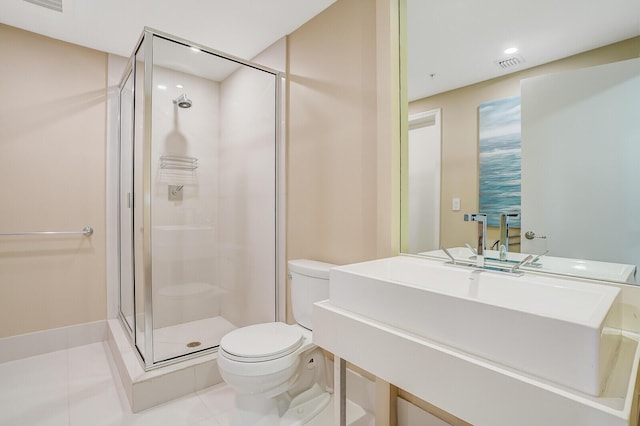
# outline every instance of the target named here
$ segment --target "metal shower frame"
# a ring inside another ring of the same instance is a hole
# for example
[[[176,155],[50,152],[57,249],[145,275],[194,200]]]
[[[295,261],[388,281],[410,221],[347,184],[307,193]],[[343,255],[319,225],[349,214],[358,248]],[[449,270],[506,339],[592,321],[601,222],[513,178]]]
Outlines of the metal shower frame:
[[[283,132],[281,127],[283,112],[283,85],[284,73],[225,53],[151,28],[145,27],[125,68],[119,84],[119,97],[128,77],[133,75],[133,99],[135,112],[135,91],[141,89],[136,86],[135,80],[137,63],[136,58],[141,48],[144,61],[144,91],[143,146],[143,194],[149,194],[151,190],[152,94],[153,40],[157,37],[189,47],[198,49],[203,52],[247,66],[273,75],[275,82],[275,194],[275,286],[274,320],[282,319],[281,307],[283,295],[280,286],[286,271],[282,268],[284,256],[284,242],[280,237],[284,227],[283,205],[279,201],[284,190],[284,158],[282,142]],[[122,311],[120,294],[118,305],[118,316],[125,329],[142,365],[146,371],[197,357],[217,351],[217,346],[190,353],[171,359],[154,362],[153,337],[152,281],[151,224],[151,207],[146,201],[143,205],[143,244],[144,296],[144,354],[140,350],[136,341],[137,320],[135,290],[135,262],[131,258],[134,294],[132,331]],[[118,269],[122,261],[121,244],[121,196],[118,200]],[[122,121],[120,103],[118,113],[118,140],[121,141]],[[122,292],[122,276],[118,274],[119,291]],[[135,128],[135,113],[133,113],[131,129]],[[118,194],[121,193],[121,182],[119,177]],[[122,164],[119,160],[120,176],[122,172]],[[136,256],[132,247],[132,257]],[[131,246],[136,242],[132,239]],[[131,214],[133,215],[133,204]]]

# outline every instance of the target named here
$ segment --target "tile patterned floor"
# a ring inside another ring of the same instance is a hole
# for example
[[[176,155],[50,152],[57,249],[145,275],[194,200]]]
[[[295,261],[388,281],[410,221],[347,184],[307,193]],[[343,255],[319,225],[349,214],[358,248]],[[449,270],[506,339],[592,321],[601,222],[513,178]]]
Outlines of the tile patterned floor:
[[[131,412],[106,343],[102,342],[0,364],[0,426],[190,426],[228,426],[235,393],[225,384],[220,384],[135,414]],[[356,414],[350,423],[354,425],[373,425],[373,416]],[[331,426],[331,416],[322,415],[309,426]]]
[[[110,425],[162,426],[166,425],[227,426],[234,399],[233,391],[223,384],[212,387],[136,414],[131,412],[105,342],[78,347],[0,364],[0,426],[105,426]]]

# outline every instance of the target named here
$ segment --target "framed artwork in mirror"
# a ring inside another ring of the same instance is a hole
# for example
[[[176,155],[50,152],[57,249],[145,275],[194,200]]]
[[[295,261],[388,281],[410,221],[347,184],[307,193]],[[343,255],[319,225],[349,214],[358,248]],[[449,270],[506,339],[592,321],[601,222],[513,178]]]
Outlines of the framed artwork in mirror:
[[[500,226],[500,213],[520,212],[521,206],[521,103],[520,96],[514,96],[481,103],[478,110],[479,136],[479,211],[488,215],[488,226]],[[519,223],[513,225],[519,227]]]

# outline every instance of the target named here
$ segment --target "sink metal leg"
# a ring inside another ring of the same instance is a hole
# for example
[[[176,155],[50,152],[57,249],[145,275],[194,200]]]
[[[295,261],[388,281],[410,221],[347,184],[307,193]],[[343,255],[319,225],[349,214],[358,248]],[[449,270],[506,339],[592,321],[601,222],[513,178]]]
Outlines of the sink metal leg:
[[[334,417],[337,421],[337,426],[346,426],[346,360],[336,356],[334,358]]]

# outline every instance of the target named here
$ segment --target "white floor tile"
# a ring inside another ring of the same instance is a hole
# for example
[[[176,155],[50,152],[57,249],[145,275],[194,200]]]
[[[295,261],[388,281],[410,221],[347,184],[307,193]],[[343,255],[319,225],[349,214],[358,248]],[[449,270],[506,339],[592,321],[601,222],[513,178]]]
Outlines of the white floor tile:
[[[207,418],[192,424],[191,426],[228,426],[228,424],[219,423],[216,417],[214,415],[213,417]]]
[[[84,385],[81,387],[71,387],[70,395],[69,418],[69,425],[73,426],[88,425],[118,425],[123,424],[123,420],[133,415],[132,414],[126,401],[122,401],[115,386],[107,381],[102,382],[95,382],[90,385]]]
[[[346,411],[346,421],[348,426],[375,426],[375,418],[372,414],[367,412],[360,407],[349,400],[347,400]],[[331,396],[331,400],[328,406],[316,417],[309,422],[306,426],[334,426],[338,424],[334,419],[333,396]]]
[[[228,412],[233,409],[235,402],[235,393],[229,386],[223,383],[207,388],[197,393],[210,410],[217,414]]]
[[[90,381],[94,378],[98,379],[111,378],[111,370],[109,365],[108,352],[109,351],[106,342],[100,342],[87,345],[75,347],[68,350],[69,374],[70,381],[77,380],[86,380]]]
[[[223,383],[149,409],[133,414],[129,406],[106,343],[101,342],[0,364],[0,426],[209,426],[229,426],[236,394],[230,387]],[[353,426],[373,426],[372,417],[359,408],[348,407],[348,421]],[[315,419],[310,426],[333,426],[332,407],[328,406],[327,412]]]
[[[128,426],[191,426],[197,424],[202,424],[202,420],[209,419],[211,426],[219,426],[213,414],[200,399],[196,394],[186,396],[132,415],[126,416],[119,425]]]
[[[59,351],[0,364],[0,425],[4,426],[23,425],[43,425],[52,426],[69,425],[67,367],[66,351]]]

